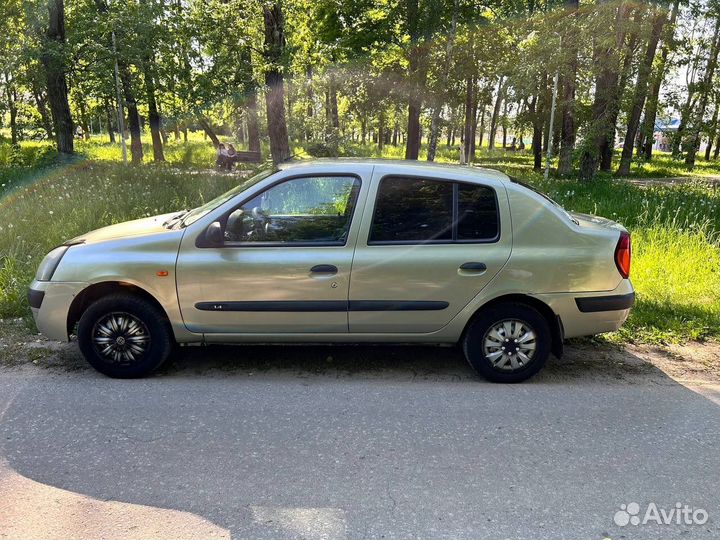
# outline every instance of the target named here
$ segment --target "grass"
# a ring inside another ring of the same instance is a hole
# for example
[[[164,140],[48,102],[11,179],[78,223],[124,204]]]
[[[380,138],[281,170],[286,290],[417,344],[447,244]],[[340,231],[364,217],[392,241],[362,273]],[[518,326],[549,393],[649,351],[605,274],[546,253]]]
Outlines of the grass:
[[[196,206],[237,184],[237,176],[213,172],[214,153],[210,144],[195,133],[187,144],[171,142],[166,149],[167,163],[125,167],[117,162],[120,158],[119,146],[96,140],[77,143],[82,159],[58,166],[47,143],[25,143],[17,150],[0,143],[0,317],[27,317],[26,290],[40,260],[49,249],[67,239],[101,226],[140,217]],[[627,324],[610,338],[617,341],[666,342],[720,338],[720,191],[697,181],[674,186],[659,184],[643,187],[604,177],[592,183],[555,179],[544,181],[542,174],[532,171],[532,157],[526,153],[480,150],[479,163],[509,173],[540,188],[569,210],[602,215],[623,223],[633,234],[634,252],[632,278],[639,298]],[[650,167],[633,166],[633,176],[678,176],[679,165],[666,156],[659,156]],[[340,150],[345,155],[378,157],[377,146],[349,144]],[[438,161],[456,162],[457,150],[439,146]],[[386,146],[381,157],[402,158],[402,147]],[[701,168],[704,174],[718,174],[717,164]],[[152,157],[151,148],[146,148],[146,160]]]

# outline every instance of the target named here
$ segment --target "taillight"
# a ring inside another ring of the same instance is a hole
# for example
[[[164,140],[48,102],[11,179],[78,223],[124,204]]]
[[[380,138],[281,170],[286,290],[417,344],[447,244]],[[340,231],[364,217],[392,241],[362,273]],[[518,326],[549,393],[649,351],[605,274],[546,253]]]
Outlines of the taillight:
[[[615,255],[614,255],[616,266],[619,272],[624,279],[628,278],[630,274],[631,260],[631,241],[629,232],[622,231],[615,250]]]

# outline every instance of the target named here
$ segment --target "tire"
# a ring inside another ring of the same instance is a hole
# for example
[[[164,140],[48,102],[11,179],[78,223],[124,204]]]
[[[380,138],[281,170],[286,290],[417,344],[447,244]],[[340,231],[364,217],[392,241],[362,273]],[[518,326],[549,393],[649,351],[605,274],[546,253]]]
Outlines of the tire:
[[[78,326],[78,341],[81,352],[92,367],[109,377],[126,379],[146,376],[162,365],[171,352],[174,342],[171,329],[164,313],[151,303],[142,298],[127,294],[112,294],[96,301],[83,313]]]
[[[471,367],[480,375],[491,382],[504,383],[517,383],[527,380],[541,370],[548,358],[551,350],[551,331],[546,318],[534,308],[522,303],[502,303],[482,310],[470,324],[462,341],[463,351]]]

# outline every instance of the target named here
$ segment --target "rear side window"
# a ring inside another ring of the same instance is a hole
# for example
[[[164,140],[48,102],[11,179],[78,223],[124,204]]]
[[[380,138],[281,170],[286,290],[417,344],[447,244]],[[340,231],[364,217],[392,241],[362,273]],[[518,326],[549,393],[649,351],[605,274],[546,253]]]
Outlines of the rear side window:
[[[498,214],[497,203],[494,190],[486,186],[469,184],[458,184],[457,240],[492,240],[498,236]]]
[[[489,242],[499,238],[499,224],[497,202],[494,189],[486,186],[441,180],[406,177],[386,177],[380,182],[368,243],[437,243],[464,242]]]
[[[370,234],[370,242],[396,242],[442,240],[448,241],[452,239],[453,205],[453,184],[448,182],[399,177],[389,177],[382,180],[378,192],[373,221]]]

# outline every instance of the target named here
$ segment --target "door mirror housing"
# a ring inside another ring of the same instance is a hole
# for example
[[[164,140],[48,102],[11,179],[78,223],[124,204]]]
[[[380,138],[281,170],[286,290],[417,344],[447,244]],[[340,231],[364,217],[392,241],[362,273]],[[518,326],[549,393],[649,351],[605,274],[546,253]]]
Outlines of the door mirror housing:
[[[206,229],[205,234],[205,244],[213,246],[221,246],[224,242],[224,233],[222,225],[217,221],[215,221]]]

